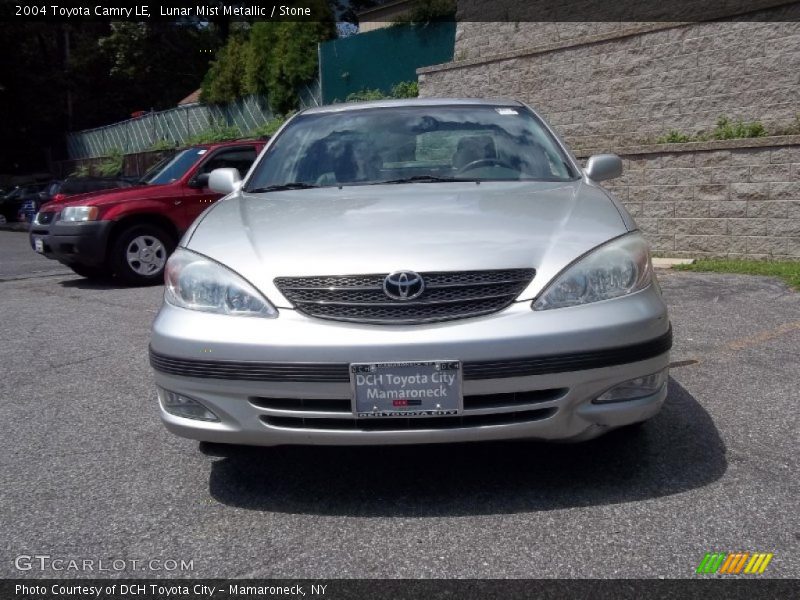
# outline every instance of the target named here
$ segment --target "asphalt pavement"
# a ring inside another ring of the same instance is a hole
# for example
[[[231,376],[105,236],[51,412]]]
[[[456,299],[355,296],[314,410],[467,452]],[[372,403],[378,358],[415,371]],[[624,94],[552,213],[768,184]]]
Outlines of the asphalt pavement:
[[[800,380],[800,295],[773,278],[661,271],[659,275],[670,308],[675,338],[669,396],[663,411],[635,434],[615,434],[584,444],[501,443],[403,448],[247,448],[216,457],[195,442],[171,436],[160,424],[147,354],[149,328],[161,302],[162,287],[134,288],[89,282],[30,251],[25,234],[0,231],[0,423],[0,577],[182,576],[203,577],[691,577],[706,552],[762,551],[775,553],[764,577],[800,577],[800,485],[798,477],[798,392]],[[31,555],[49,555],[51,559],[127,561],[121,572],[40,569],[18,570]],[[186,569],[174,568],[170,560],[187,562]]]
[[[72,273],[70,269],[53,260],[48,259],[34,252],[30,245],[27,231],[0,230],[0,282],[11,280]]]

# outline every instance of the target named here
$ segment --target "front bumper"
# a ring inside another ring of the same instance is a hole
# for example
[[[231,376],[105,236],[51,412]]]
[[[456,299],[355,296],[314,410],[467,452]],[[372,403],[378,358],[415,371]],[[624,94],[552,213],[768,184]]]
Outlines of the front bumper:
[[[519,302],[496,314],[446,323],[397,327],[347,324],[306,317],[285,308],[276,319],[229,317],[189,311],[165,304],[154,322],[150,356],[158,389],[176,392],[201,402],[221,419],[215,423],[177,417],[160,408],[165,427],[176,434],[198,440],[255,445],[312,444],[347,445],[429,443],[525,438],[542,439],[587,439],[619,426],[645,420],[658,412],[666,396],[666,385],[647,397],[609,404],[593,404],[595,398],[618,383],[664,370],[668,367],[671,332],[665,306],[655,285],[628,297],[577,307],[538,312],[531,310],[529,302]],[[463,415],[451,418],[356,420],[348,408],[351,391],[347,367],[350,362],[461,359],[464,371],[463,392],[465,400]]]
[[[63,264],[69,265],[76,264],[99,267],[104,265],[106,261],[106,249],[113,222],[108,221],[71,222],[57,221],[50,226],[49,235],[47,240],[53,257]]]
[[[36,223],[32,223],[29,232],[29,241],[32,249],[36,252],[36,241],[41,239],[42,247],[42,255],[50,259],[55,259],[50,246],[49,237],[49,225],[41,225]]]

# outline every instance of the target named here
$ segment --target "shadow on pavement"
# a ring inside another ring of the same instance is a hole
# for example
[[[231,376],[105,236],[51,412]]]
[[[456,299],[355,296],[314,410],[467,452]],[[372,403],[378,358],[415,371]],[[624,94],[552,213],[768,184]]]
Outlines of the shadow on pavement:
[[[75,279],[68,279],[57,282],[64,288],[72,288],[84,290],[110,290],[129,289],[137,286],[124,283],[117,279],[111,276],[100,278],[89,279],[75,275]],[[141,287],[151,287],[156,283]],[[156,284],[163,284],[160,280]]]
[[[670,377],[668,398],[660,414],[639,429],[615,431],[595,440],[579,444],[551,444],[528,442],[485,443],[446,445],[374,447],[294,447],[254,448],[236,447],[212,464],[209,493],[221,503],[247,509],[278,512],[346,516],[433,517],[517,513],[637,501],[669,495],[708,485],[721,477],[727,469],[725,446],[710,416],[686,390]]]

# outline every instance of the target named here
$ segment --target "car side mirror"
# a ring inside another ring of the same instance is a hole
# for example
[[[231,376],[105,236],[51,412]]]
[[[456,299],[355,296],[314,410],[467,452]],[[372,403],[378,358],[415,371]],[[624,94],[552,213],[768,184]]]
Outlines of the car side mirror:
[[[212,171],[208,178],[208,186],[212,191],[224,194],[228,194],[238,190],[241,185],[241,177],[237,168],[220,168]]]
[[[197,175],[189,181],[189,187],[196,189],[202,189],[208,187],[208,184],[210,175],[207,173]]]
[[[621,158],[614,154],[600,154],[591,156],[588,160],[585,167],[584,172],[592,181],[599,182],[612,179],[622,175],[623,167]]]

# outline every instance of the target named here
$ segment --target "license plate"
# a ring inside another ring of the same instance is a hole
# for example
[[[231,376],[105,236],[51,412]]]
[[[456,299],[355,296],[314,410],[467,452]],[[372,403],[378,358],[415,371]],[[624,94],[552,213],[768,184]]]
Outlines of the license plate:
[[[40,253],[44,253],[44,244],[42,239],[40,238],[35,238],[34,243],[35,251]]]
[[[455,360],[385,363],[355,363],[350,365],[353,413],[358,418],[406,418],[454,416],[460,415],[463,409],[461,363]]]

